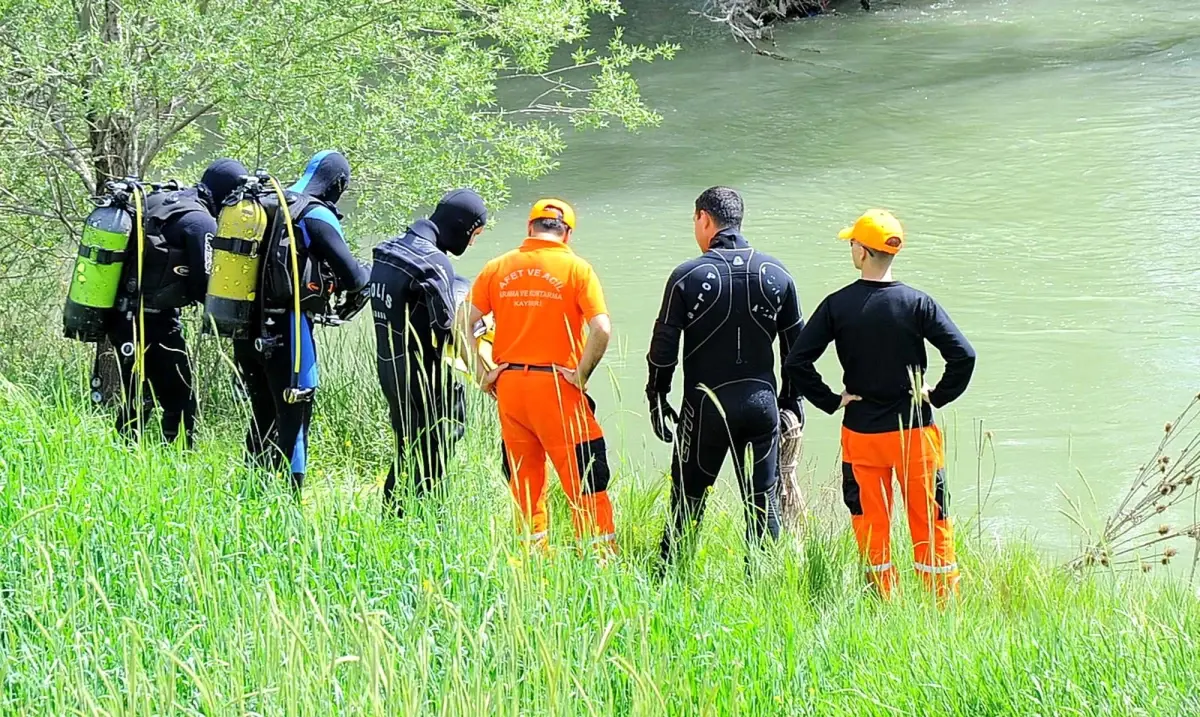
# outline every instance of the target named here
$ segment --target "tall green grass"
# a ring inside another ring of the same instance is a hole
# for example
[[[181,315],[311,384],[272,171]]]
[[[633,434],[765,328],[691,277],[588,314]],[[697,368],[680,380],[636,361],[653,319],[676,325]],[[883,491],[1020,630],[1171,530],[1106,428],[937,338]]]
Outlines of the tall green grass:
[[[150,441],[132,448],[114,436],[110,416],[86,405],[81,357],[64,348],[66,364],[9,361],[0,390],[0,708],[10,714],[223,714],[819,715],[1200,714],[1200,603],[1182,583],[1097,573],[1078,579],[1056,568],[1026,546],[963,542],[963,598],[940,611],[909,575],[899,600],[884,605],[863,591],[851,538],[839,505],[767,554],[747,574],[735,489],[722,484],[692,558],[659,580],[653,568],[667,500],[660,468],[620,463],[614,485],[621,554],[606,566],[573,549],[565,504],[555,492],[552,555],[531,557],[520,551],[498,462],[498,438],[486,399],[473,399],[470,431],[451,463],[443,494],[413,506],[403,520],[382,519],[378,488],[390,460],[391,440],[374,386],[372,352],[362,330],[321,336],[323,360],[309,484],[299,504],[283,484],[265,486],[241,467],[245,406],[235,401],[220,356],[204,355],[199,378],[205,409],[198,449],[189,453]]]

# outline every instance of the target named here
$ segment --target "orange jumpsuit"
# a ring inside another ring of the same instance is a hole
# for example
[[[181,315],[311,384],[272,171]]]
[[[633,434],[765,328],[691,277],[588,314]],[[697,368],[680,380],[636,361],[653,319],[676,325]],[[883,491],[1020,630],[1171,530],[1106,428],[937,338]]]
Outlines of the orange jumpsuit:
[[[603,433],[594,415],[595,405],[591,398],[563,378],[554,368],[576,369],[584,344],[584,324],[607,311],[599,281],[592,267],[562,242],[528,237],[521,247],[488,262],[472,286],[471,303],[484,314],[493,313],[496,329],[492,355],[495,363],[511,365],[499,376],[496,386],[505,468],[520,517],[519,528],[527,541],[544,544],[549,526],[546,505],[546,459],[553,464],[570,505],[576,536],[595,544],[613,545],[615,536],[612,506],[606,491],[610,478]]]
[[[924,427],[881,433],[858,433],[842,427],[843,497],[851,513],[851,521],[868,576],[884,595],[890,594],[896,583],[897,571],[892,561],[890,523],[893,503],[892,486],[893,471],[899,483],[913,542],[914,568],[928,587],[943,595],[956,590],[959,574],[955,556],[953,529],[947,513],[944,449],[940,428],[932,424]]]
[[[869,281],[864,278],[834,293],[819,305],[793,345],[784,369],[812,404],[830,414],[839,410],[842,398],[825,384],[813,365],[831,342],[835,343],[847,392],[860,398],[846,404],[842,427],[843,495],[868,576],[884,596],[891,593],[898,575],[892,561],[890,528],[893,471],[897,477],[906,507],[914,549],[914,570],[941,596],[956,590],[959,574],[955,556],[953,530],[948,514],[943,436],[934,421],[934,409],[947,405],[965,391],[975,368],[975,351],[942,308],[930,296],[896,281]],[[927,368],[926,341],[938,349],[947,364],[942,378],[926,397],[915,389],[922,387]]]

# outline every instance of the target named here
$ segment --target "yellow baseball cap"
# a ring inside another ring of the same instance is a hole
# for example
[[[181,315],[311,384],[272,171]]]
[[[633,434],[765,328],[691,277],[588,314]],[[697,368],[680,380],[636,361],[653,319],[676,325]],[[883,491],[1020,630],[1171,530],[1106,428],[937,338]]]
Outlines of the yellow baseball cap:
[[[569,229],[574,230],[576,226],[576,215],[571,205],[559,199],[548,198],[540,200],[533,205],[529,215],[529,222],[538,219],[557,219],[566,224]]]
[[[904,235],[901,223],[888,211],[881,209],[870,209],[855,221],[853,226],[845,228],[838,233],[839,239],[855,241],[870,249],[894,255],[902,249],[904,244]]]

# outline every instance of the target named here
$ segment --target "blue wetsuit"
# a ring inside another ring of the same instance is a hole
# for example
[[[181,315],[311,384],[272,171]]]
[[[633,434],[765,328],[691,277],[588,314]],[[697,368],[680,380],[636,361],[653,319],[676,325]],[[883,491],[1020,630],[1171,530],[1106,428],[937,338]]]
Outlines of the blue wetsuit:
[[[251,458],[264,467],[274,470],[290,469],[293,488],[300,491],[307,468],[309,428],[311,422],[312,398],[319,382],[312,316],[301,316],[297,337],[295,315],[291,309],[276,313],[267,312],[262,321],[264,338],[276,342],[269,349],[260,352],[253,340],[234,340],[234,356],[252,406],[253,420],[247,436],[247,449]],[[301,262],[307,257],[321,265],[332,274],[339,290],[354,292],[367,286],[369,270],[354,258],[344,237],[336,205],[349,180],[349,165],[340,153],[326,151],[313,156],[301,178],[288,190],[312,200],[294,219]],[[300,349],[300,369],[293,386],[294,353],[298,337]],[[286,396],[293,388],[301,399],[289,403]]]

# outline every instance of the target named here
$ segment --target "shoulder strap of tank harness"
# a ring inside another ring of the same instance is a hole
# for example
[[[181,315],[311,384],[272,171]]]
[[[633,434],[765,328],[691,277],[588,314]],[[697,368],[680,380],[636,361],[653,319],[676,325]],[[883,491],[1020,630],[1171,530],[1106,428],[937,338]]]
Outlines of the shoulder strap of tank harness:
[[[288,219],[294,231],[299,228],[299,224],[310,212],[324,203],[311,196],[300,193],[285,191],[287,214],[283,215]],[[298,251],[304,251],[308,248],[297,244]],[[288,234],[289,238],[294,238],[295,234]]]
[[[208,212],[208,208],[200,201],[199,197],[186,190],[174,189],[162,189],[146,195],[146,222],[151,223],[164,224],[177,216],[194,211]]]

